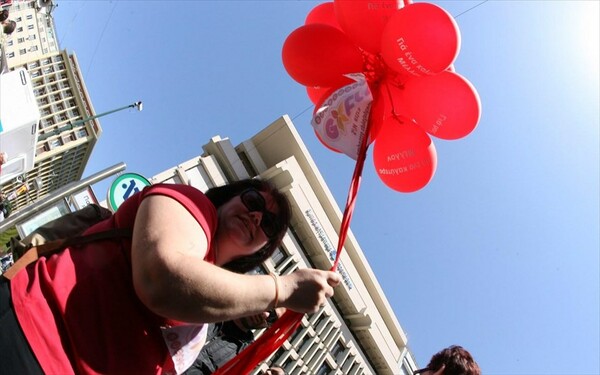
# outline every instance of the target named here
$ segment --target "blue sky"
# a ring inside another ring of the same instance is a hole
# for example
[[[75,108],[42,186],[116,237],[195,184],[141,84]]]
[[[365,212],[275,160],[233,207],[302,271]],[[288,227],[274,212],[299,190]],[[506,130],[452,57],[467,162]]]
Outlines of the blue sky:
[[[463,345],[473,353],[486,374],[600,374],[599,143],[599,1],[433,1],[455,16],[461,33],[461,49],[454,68],[476,86],[483,108],[479,125],[468,137],[452,142],[434,138],[438,154],[438,169],[431,183],[416,193],[402,194],[388,188],[378,179],[369,153],[351,227],[409,339],[409,345],[419,364],[425,365],[434,352],[453,343]],[[104,132],[88,164],[85,176],[122,161],[128,165],[128,171],[150,176],[200,154],[202,145],[215,135],[229,137],[234,145],[248,138],[285,113],[290,115],[339,205],[343,207],[354,163],[350,158],[327,150],[316,139],[310,125],[312,106],[303,88],[285,73],[280,51],[287,35],[302,24],[309,11],[321,1],[59,1],[54,14],[61,47],[77,54],[94,107],[98,113],[143,100],[144,112],[122,111],[101,119]],[[108,182],[94,186],[99,198],[105,197]]]

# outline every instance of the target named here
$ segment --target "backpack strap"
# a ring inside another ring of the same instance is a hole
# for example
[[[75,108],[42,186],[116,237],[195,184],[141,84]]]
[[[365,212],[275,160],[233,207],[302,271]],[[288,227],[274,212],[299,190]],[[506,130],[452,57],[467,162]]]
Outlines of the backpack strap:
[[[1,275],[7,279],[12,279],[19,271],[37,260],[42,256],[48,256],[58,252],[68,247],[72,247],[103,240],[119,238],[131,238],[132,234],[132,230],[128,228],[116,228],[103,231],[97,232],[86,235],[70,238],[51,241],[33,247],[29,249],[6,271]]]

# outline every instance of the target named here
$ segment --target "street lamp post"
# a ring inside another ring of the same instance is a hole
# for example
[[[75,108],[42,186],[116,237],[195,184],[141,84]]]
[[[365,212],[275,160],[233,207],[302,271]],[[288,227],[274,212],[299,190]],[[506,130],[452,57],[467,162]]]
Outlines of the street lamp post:
[[[81,126],[87,122],[94,119],[110,114],[126,109],[131,108],[136,108],[141,112],[143,108],[143,102],[139,101],[132,104],[99,114],[82,119],[69,123],[62,127],[55,129],[51,132],[43,134],[38,137],[38,141],[42,141],[52,136],[57,135],[65,131],[71,130],[76,127]]]

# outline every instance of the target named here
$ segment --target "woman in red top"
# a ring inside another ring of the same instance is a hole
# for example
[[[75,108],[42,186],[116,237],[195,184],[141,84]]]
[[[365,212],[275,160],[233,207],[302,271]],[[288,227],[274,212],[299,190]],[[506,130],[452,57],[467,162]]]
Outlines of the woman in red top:
[[[88,229],[89,233],[115,228],[133,228],[132,239],[96,242],[76,248],[68,248],[57,254],[39,260],[18,273],[10,282],[0,280],[0,373],[93,374],[174,374],[183,372],[193,361],[204,342],[205,330],[203,324],[254,315],[278,306],[305,313],[315,312],[333,293],[333,289],[340,281],[339,275],[326,271],[303,269],[282,277],[240,274],[256,266],[271,255],[285,234],[290,220],[289,205],[285,197],[267,183],[257,180],[245,180],[209,190],[205,195],[191,186],[159,184],[149,187],[125,201],[112,217]]]

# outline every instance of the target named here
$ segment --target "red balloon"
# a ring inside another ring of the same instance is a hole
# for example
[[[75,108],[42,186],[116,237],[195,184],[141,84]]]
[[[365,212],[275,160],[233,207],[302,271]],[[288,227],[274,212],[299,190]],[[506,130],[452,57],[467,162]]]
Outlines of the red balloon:
[[[435,146],[427,134],[418,126],[409,120],[395,117],[388,117],[384,122],[383,127],[374,145],[373,158],[376,171],[382,181],[389,187],[397,191],[407,193],[416,191],[427,185],[434,175],[437,164],[437,156]]]
[[[341,27],[351,39],[360,47],[372,53],[376,53],[380,52],[380,44],[382,32],[388,20],[404,3],[400,0],[335,0],[334,5],[336,17]]]
[[[305,21],[305,25],[317,23],[318,24],[325,24],[336,28],[341,30],[340,26],[335,15],[334,6],[334,2],[327,2],[318,5],[311,10],[308,14]]]
[[[409,117],[406,104],[404,101],[404,89],[386,78],[382,83],[380,87],[380,94],[382,98],[385,102],[385,111],[386,117],[392,115],[407,117]]]
[[[282,58],[285,69],[292,78],[303,85],[308,86],[340,87],[354,81],[343,75],[351,73],[361,73],[363,64],[362,55],[358,47],[353,44],[343,32],[331,26],[320,24],[310,24],[299,27],[288,36],[284,43],[282,51]]]
[[[452,64],[458,53],[460,46],[460,36],[458,27],[451,15],[441,8],[431,3],[413,3],[397,11],[388,21],[381,38],[381,53],[384,60],[389,67],[401,74],[416,76],[430,75],[439,73],[445,70]]]
[[[316,105],[320,105],[326,98],[330,96],[333,92],[337,90],[337,88],[321,87],[314,87],[308,86],[306,88],[307,94],[312,103]]]
[[[379,134],[383,124],[384,119],[388,114],[388,109],[386,106],[386,102],[385,97],[382,93],[381,87],[378,87],[377,90],[372,90],[374,96],[370,111],[369,120],[370,124],[369,137],[369,144],[376,140]]]
[[[456,73],[445,71],[437,75],[415,78],[407,81],[404,87],[404,99],[408,112],[425,131],[439,138],[450,140],[462,138],[472,132],[478,124],[481,113],[481,106],[479,97],[476,90],[470,82]]]
[[[371,142],[377,138],[385,119],[393,116],[410,117],[407,111],[406,105],[404,102],[404,94],[402,88],[397,86],[394,80],[387,77],[380,83],[374,95],[374,99],[371,111],[371,117],[372,123],[370,131]]]

